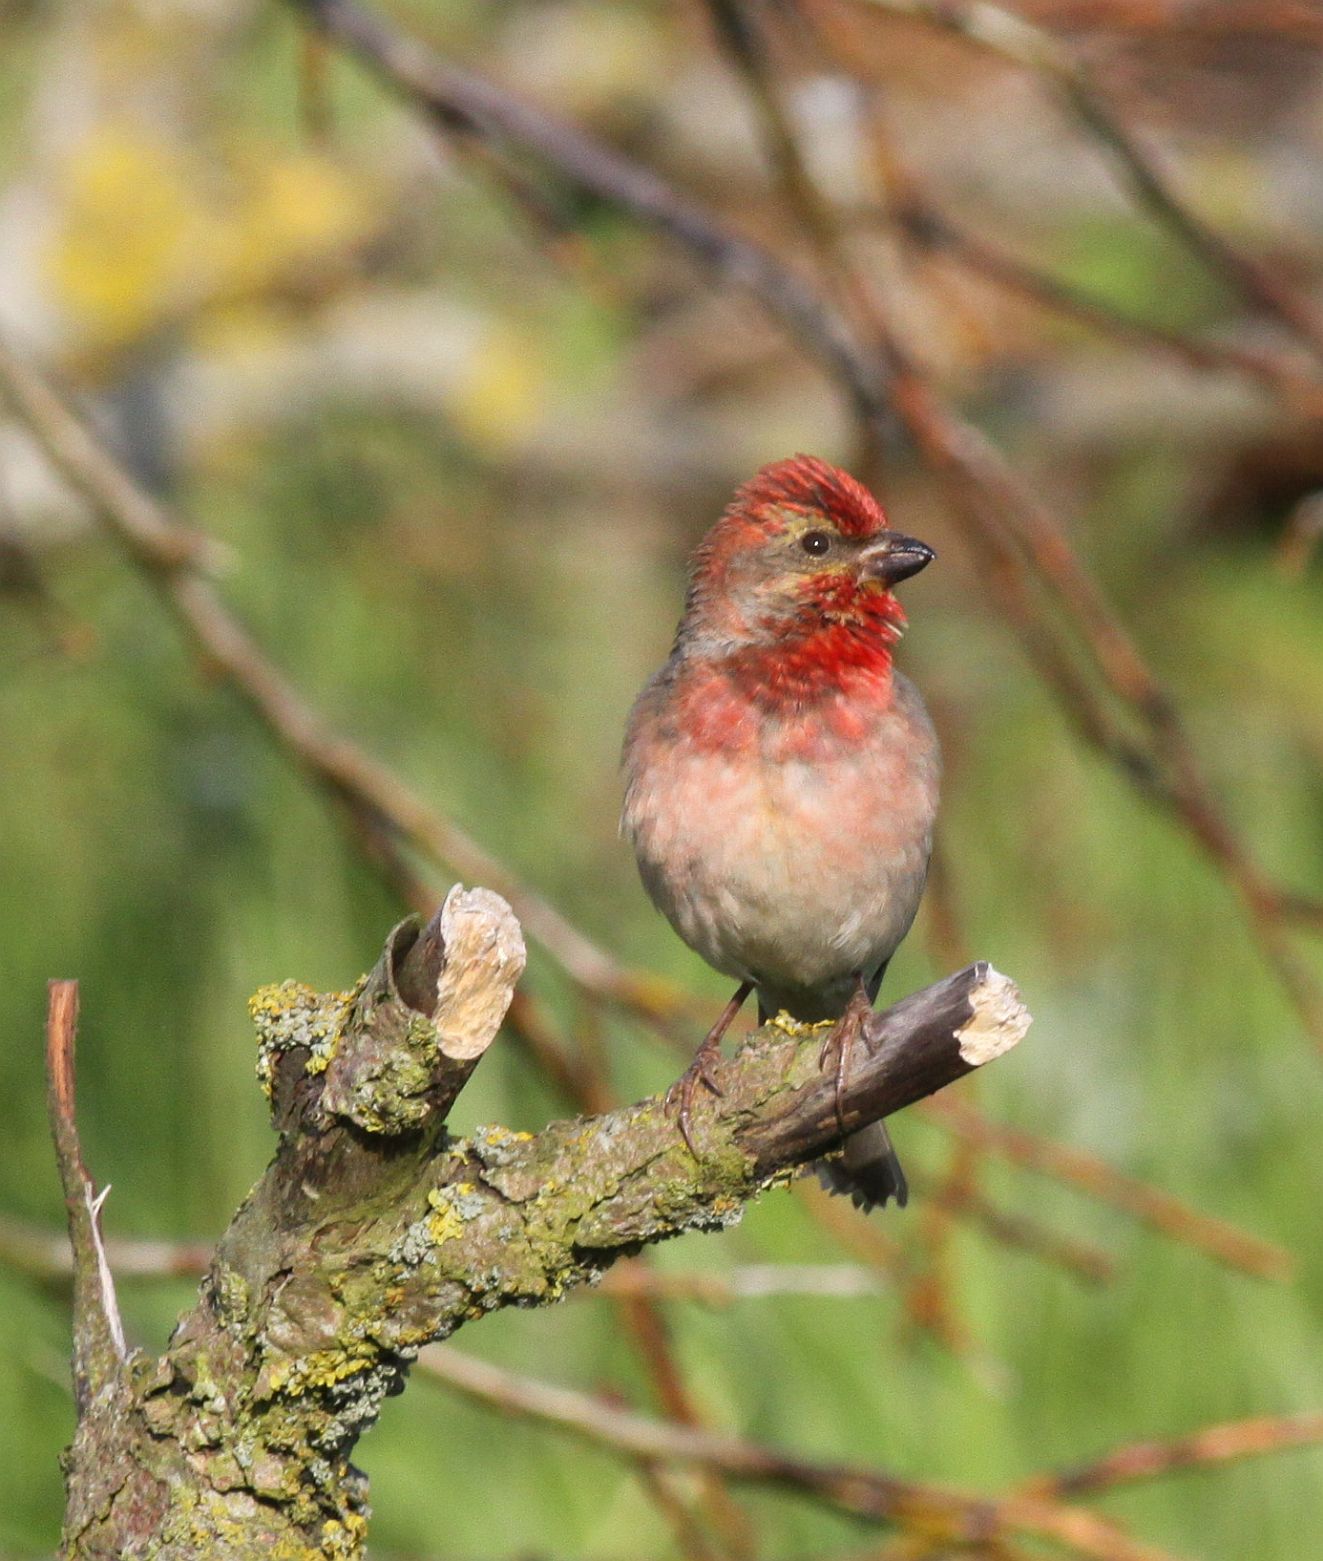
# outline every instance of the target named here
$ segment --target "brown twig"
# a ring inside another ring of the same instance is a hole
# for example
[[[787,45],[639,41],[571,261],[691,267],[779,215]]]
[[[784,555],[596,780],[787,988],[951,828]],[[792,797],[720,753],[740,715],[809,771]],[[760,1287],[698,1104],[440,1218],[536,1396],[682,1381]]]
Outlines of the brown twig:
[[[532,150],[583,189],[611,202],[672,238],[720,278],[750,293],[822,362],[864,418],[887,417],[876,365],[866,361],[810,285],[772,252],[714,222],[701,206],[677,194],[661,178],[549,113],[514,98],[475,73],[453,65],[348,0],[290,0],[307,21],[349,49],[394,91],[403,93],[444,129]]]
[[[195,1277],[205,1271],[213,1248],[207,1242],[106,1238],[103,1245],[107,1263],[117,1282],[148,1281]],[[73,1256],[68,1236],[7,1215],[0,1215],[0,1264],[42,1283],[65,1284],[73,1275]]]
[[[542,944],[576,983],[647,1014],[673,1014],[683,1007],[681,998],[660,980],[624,969],[449,819],[434,810],[385,767],[340,734],[329,730],[223,603],[202,565],[199,541],[136,484],[87,424],[61,399],[43,375],[4,342],[0,340],[0,387],[62,476],[93,505],[134,560],[154,582],[209,667],[224,674],[293,757],[327,791],[375,824],[461,877],[493,886],[512,905],[529,935]]]
[[[1156,1561],[1165,1553],[1130,1538],[1112,1522],[1088,1512],[1017,1494],[999,1498],[981,1498],[936,1485],[902,1480],[865,1466],[829,1463],[801,1457],[736,1437],[668,1425],[609,1405],[586,1394],[517,1375],[442,1345],[424,1350],[418,1366],[430,1376],[466,1396],[498,1410],[560,1427],[625,1458],[672,1461],[719,1469],[732,1479],[788,1489],[812,1496],[844,1512],[872,1521],[893,1522],[954,1541],[985,1541],[1002,1534],[1047,1538],[1071,1551],[1103,1561]]]
[[[942,256],[1037,307],[1057,313],[1128,346],[1162,355],[1185,368],[1201,373],[1230,373],[1245,378],[1312,420],[1323,420],[1323,381],[1302,371],[1280,354],[1265,349],[1191,336],[1123,313],[1105,299],[1074,286],[1026,262],[938,208],[931,195],[921,191],[908,169],[903,190],[893,193],[893,207],[888,213],[875,213],[869,219],[899,222],[907,238],[925,251]]]
[[[78,982],[73,980],[53,980],[48,983],[48,1011],[46,1027],[46,1060],[49,1117],[67,1214],[73,1283],[74,1385],[80,1417],[95,1399],[120,1389],[127,1350],[115,1290],[100,1229],[100,1213],[108,1187],[99,1194],[83,1160],[76,1121],[75,1054],[79,999]]]
[[[1175,1196],[1122,1173],[1095,1155],[988,1119],[962,1102],[931,1101],[922,1109],[929,1118],[948,1130],[1018,1165],[1056,1179],[1118,1209],[1227,1266],[1268,1280],[1283,1282],[1293,1277],[1296,1264],[1290,1252],[1193,1208]]]
[[[1000,590],[1012,590],[1013,612],[1029,652],[1082,735],[1108,755],[1138,788],[1187,830],[1238,895],[1257,945],[1314,1042],[1323,1049],[1323,993],[1290,942],[1287,925],[1296,920],[1287,893],[1268,879],[1235,832],[1203,780],[1189,738],[1169,693],[1154,675],[1066,541],[1054,518],[1025,490],[993,445],[941,400],[926,373],[894,342],[891,385],[898,409],[930,466],[944,479],[956,515],[965,521],[965,534],[994,572]],[[1069,611],[1104,681],[1125,708],[1149,730],[1152,746],[1148,751],[1123,733],[1037,622],[1025,596],[1018,566],[1020,559],[1029,564]]]
[[[1101,1247],[1057,1231],[1025,1215],[999,1208],[971,1182],[947,1177],[937,1181],[916,1170],[911,1173],[911,1182],[926,1200],[939,1206],[953,1216],[962,1218],[1007,1247],[1020,1250],[1065,1270],[1084,1284],[1099,1285],[1109,1284],[1116,1278],[1117,1260]],[[963,1141],[967,1147],[978,1150],[984,1146],[970,1138]]]
[[[1082,126],[1114,156],[1138,203],[1251,306],[1291,329],[1319,360],[1323,360],[1323,317],[1312,301],[1282,280],[1271,268],[1241,250],[1194,212],[1155,158],[1126,123],[1088,67],[1057,37],[1018,13],[983,0],[859,0],[871,8],[920,20],[1029,70],[1053,84]]]
[[[1210,1426],[1189,1435],[1168,1440],[1140,1442],[1121,1447],[1097,1459],[1060,1472],[1036,1476],[1017,1487],[1024,1494],[1053,1499],[1067,1499],[1098,1494],[1121,1485],[1162,1477],[1171,1473],[1202,1469],[1232,1461],[1323,1443],[1323,1412],[1281,1416],[1262,1416]]]

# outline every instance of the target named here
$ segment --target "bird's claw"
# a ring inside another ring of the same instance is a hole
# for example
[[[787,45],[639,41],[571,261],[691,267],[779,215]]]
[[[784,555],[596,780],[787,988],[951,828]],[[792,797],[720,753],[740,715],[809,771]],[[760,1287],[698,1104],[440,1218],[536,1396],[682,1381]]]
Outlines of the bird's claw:
[[[691,1117],[694,1095],[700,1082],[717,1097],[724,1095],[712,1072],[720,1054],[722,1038],[752,989],[752,982],[746,979],[739,986],[698,1049],[690,1065],[667,1092],[663,1102],[665,1112],[677,1111],[680,1133],[694,1159],[699,1158],[693,1138]]]
[[[819,1069],[825,1071],[830,1061],[834,1072],[834,1110],[838,1128],[843,1138],[847,1132],[843,1110],[845,1083],[851,1055],[856,1043],[862,1039],[866,1050],[872,1052],[873,1044],[865,1021],[871,1012],[871,1004],[862,980],[840,1018],[824,1039],[819,1054]]]
[[[700,1083],[719,1099],[724,1093],[711,1072],[720,1055],[720,1038],[713,1043],[710,1039],[701,1046],[689,1066],[670,1088],[664,1099],[664,1108],[667,1113],[675,1112],[681,1135],[694,1159],[699,1158],[692,1134],[692,1108],[695,1093]]]

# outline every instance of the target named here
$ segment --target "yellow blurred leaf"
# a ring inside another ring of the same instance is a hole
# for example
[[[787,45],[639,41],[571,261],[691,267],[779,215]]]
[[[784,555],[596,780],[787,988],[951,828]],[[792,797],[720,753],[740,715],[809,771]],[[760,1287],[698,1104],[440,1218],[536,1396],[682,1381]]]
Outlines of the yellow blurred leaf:
[[[540,416],[545,402],[546,368],[538,340],[529,333],[505,324],[489,332],[449,397],[448,410],[462,432],[491,451],[506,451],[524,436]]]
[[[365,184],[326,158],[310,152],[293,152],[273,157],[266,149],[246,160],[240,170],[239,198],[226,235],[222,284],[225,291],[247,293],[262,289],[298,268],[342,252],[366,234],[375,216],[375,204]]]
[[[63,169],[61,210],[45,263],[57,301],[77,331],[97,345],[112,346],[138,337],[170,310],[209,271],[206,214],[183,157],[161,140],[123,124],[101,124],[69,157]]]

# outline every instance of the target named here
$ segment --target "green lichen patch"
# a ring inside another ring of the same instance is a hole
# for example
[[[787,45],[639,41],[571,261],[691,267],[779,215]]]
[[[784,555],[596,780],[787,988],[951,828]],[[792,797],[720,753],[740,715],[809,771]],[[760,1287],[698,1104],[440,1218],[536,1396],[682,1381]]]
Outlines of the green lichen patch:
[[[323,994],[302,983],[290,981],[262,986],[249,1000],[248,1008],[258,1036],[257,1076],[264,1093],[270,1098],[279,1057],[286,1052],[303,1047],[309,1055],[304,1069],[310,1074],[324,1073],[334,1054],[349,1010],[359,988],[343,993]]]

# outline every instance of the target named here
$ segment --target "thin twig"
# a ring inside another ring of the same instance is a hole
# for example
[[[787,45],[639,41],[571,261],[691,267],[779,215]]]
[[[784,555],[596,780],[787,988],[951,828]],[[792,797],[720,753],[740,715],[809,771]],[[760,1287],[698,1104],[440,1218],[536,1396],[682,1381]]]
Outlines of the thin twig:
[[[1108,1285],[1116,1278],[1117,1260],[1101,1247],[1054,1230],[1025,1215],[1001,1209],[972,1184],[948,1178],[936,1182],[916,1170],[911,1173],[911,1182],[923,1195],[925,1202],[936,1204],[953,1217],[962,1218],[1007,1247],[1020,1250],[1062,1268],[1084,1284]],[[962,1141],[965,1148],[979,1150],[983,1146],[970,1137]]]
[[[933,1122],[1020,1166],[1050,1176],[1120,1210],[1229,1267],[1272,1281],[1285,1282],[1293,1276],[1297,1264],[1288,1251],[1194,1208],[1170,1194],[1120,1172],[1096,1155],[986,1118],[962,1102],[944,1099],[926,1102],[921,1109]]]
[[[733,1479],[798,1491],[850,1514],[873,1521],[894,1522],[952,1540],[986,1540],[1000,1534],[1019,1534],[1052,1540],[1077,1554],[1105,1561],[1155,1561],[1166,1553],[1129,1538],[1117,1525],[1090,1512],[1024,1496],[982,1498],[932,1484],[906,1481],[865,1466],[829,1463],[796,1456],[741,1438],[664,1424],[584,1394],[514,1374],[446,1346],[429,1346],[419,1357],[419,1369],[445,1385],[497,1410],[561,1427],[628,1459],[666,1460],[719,1469]]]
[[[1232,373],[1247,379],[1314,421],[1323,419],[1323,381],[1302,371],[1277,352],[1189,335],[1124,314],[1106,299],[1078,288],[1028,263],[938,208],[930,194],[920,192],[907,170],[907,187],[890,212],[863,214],[870,221],[891,220],[900,224],[906,236],[922,249],[944,257],[1040,308],[1068,317],[1090,329],[1137,349],[1158,353],[1195,372]]]
[[[1088,67],[1059,39],[1023,16],[985,0],[859,0],[871,8],[916,19],[948,32],[1037,74],[1054,85],[1082,126],[1107,148],[1121,168],[1138,204],[1172,233],[1215,274],[1221,277],[1246,303],[1291,329],[1318,359],[1323,360],[1323,317],[1311,301],[1256,258],[1246,254],[1194,212],[1155,158],[1126,123]]]
[[[574,182],[670,236],[720,278],[752,294],[805,345],[848,393],[862,417],[886,417],[877,366],[866,361],[810,285],[772,252],[714,222],[701,206],[679,195],[655,174],[545,111],[514,98],[475,73],[453,65],[348,0],[290,0],[299,14],[358,55],[393,91],[404,93],[445,129],[533,150]]]
[[[100,1217],[108,1187],[99,1193],[83,1161],[76,1120],[75,1053],[79,1002],[78,981],[54,979],[48,983],[48,1011],[46,1027],[46,1060],[49,1116],[66,1207],[73,1279],[74,1363],[75,1397],[81,1416],[93,1399],[122,1382],[121,1368],[128,1355],[113,1282],[100,1229]]]
[[[1184,1437],[1130,1444],[1069,1470],[1037,1476],[1017,1487],[1022,1493],[1056,1500],[1095,1495],[1122,1485],[1291,1449],[1323,1444],[1323,1412],[1293,1415],[1257,1417],[1210,1426]]]
[[[195,1277],[206,1271],[213,1249],[207,1242],[107,1238],[104,1242],[105,1258],[117,1282],[141,1280],[148,1281]],[[0,1213],[0,1264],[43,1283],[66,1283],[73,1275],[73,1257],[68,1235]]]
[[[129,553],[154,582],[209,666],[224,673],[283,746],[320,785],[458,876],[487,885],[507,899],[529,935],[542,944],[576,983],[649,1014],[674,1014],[684,1005],[662,981],[626,970],[449,819],[434,810],[384,766],[324,724],[223,603],[203,568],[197,539],[136,484],[85,421],[70,409],[43,375],[4,342],[0,340],[0,387],[61,474],[91,503]]]

